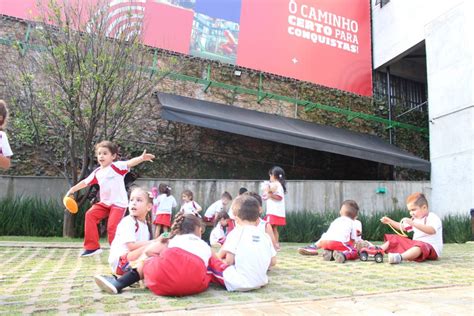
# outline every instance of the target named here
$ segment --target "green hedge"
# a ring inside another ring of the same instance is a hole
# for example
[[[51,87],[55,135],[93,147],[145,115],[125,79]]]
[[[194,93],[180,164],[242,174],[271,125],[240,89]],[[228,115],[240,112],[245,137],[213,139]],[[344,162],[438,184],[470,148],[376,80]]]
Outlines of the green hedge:
[[[287,225],[280,229],[280,240],[287,242],[312,242],[318,240],[322,234],[326,231],[332,221],[340,215],[335,211],[330,211],[323,213],[314,213],[307,211],[303,212],[290,212],[286,214]],[[408,215],[406,210],[396,210],[389,212],[378,212],[367,215],[363,213],[359,214],[359,220],[361,221],[363,229],[363,238],[367,240],[376,241],[383,241],[383,234],[394,233],[389,226],[381,223],[379,219],[385,215],[397,221]],[[471,216],[467,214],[465,215],[448,215],[443,218],[443,237],[444,243],[463,243],[471,240]]]
[[[63,224],[63,208],[59,203],[51,201],[46,201],[36,198],[24,197],[18,198],[4,198],[0,200],[0,235],[35,236],[62,236]]]
[[[35,236],[62,236],[64,208],[60,203],[52,200],[46,201],[36,198],[20,197],[15,199],[9,198],[0,199],[0,235]],[[287,242],[311,242],[317,240],[326,231],[330,224],[339,214],[335,211],[330,211],[323,213],[306,212],[287,212],[287,225],[280,229],[280,240]],[[380,223],[380,218],[387,215],[396,221],[407,216],[407,210],[397,210],[390,212],[378,212],[368,215],[362,213],[358,216],[363,226],[363,239],[374,241],[383,241],[383,235],[392,231],[388,226]],[[471,239],[471,219],[469,214],[464,215],[448,215],[443,218],[443,237],[445,243],[463,243]],[[84,214],[90,205],[83,205],[75,217],[76,237],[83,237],[84,227]],[[209,227],[206,231],[206,238],[210,231]]]

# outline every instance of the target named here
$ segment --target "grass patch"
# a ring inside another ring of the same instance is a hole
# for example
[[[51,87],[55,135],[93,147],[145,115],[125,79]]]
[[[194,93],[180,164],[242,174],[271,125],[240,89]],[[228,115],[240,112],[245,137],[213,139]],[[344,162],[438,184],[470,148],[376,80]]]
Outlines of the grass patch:
[[[323,261],[321,256],[302,256],[297,253],[297,248],[303,244],[284,243],[278,255],[278,263],[269,273],[270,284],[262,288],[248,293],[231,293],[220,287],[213,285],[205,292],[198,295],[180,298],[155,296],[150,290],[139,288],[131,288],[116,296],[101,292],[91,278],[96,274],[109,273],[107,263],[100,260],[86,260],[76,257],[65,263],[63,268],[68,270],[68,280],[73,282],[57,282],[57,280],[43,279],[40,284],[42,291],[41,295],[31,295],[32,284],[39,281],[34,274],[28,275],[24,283],[7,284],[0,288],[5,299],[0,306],[0,313],[51,313],[55,314],[60,313],[59,306],[69,313],[101,313],[106,312],[128,314],[141,313],[152,310],[198,309],[202,307],[235,304],[251,306],[264,302],[281,300],[292,301],[321,299],[340,296],[410,290],[443,286],[462,285],[468,286],[474,284],[474,273],[472,266],[474,255],[474,243],[458,244],[446,244],[441,260],[422,263],[404,263],[396,266],[388,264],[386,259],[383,263],[352,261],[342,264]],[[63,250],[46,248],[36,253],[36,260],[27,260],[27,257],[19,258],[15,263],[24,267],[25,271],[32,271],[42,259],[54,256]],[[19,271],[13,268],[2,271],[2,280],[12,280],[17,278]],[[47,274],[55,267],[49,267],[39,269]],[[66,301],[62,301],[62,292]],[[0,250],[8,248],[0,246]]]

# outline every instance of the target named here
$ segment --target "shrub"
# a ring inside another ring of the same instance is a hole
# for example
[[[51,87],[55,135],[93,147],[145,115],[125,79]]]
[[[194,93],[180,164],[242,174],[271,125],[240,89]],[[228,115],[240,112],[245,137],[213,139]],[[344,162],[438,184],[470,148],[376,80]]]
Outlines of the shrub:
[[[308,242],[317,240],[327,229],[332,221],[340,215],[334,211],[322,213],[314,213],[307,211],[302,212],[292,212],[286,214],[286,220],[287,224],[280,231],[280,240],[290,242]]]
[[[16,198],[4,198],[0,200],[0,235],[47,236],[62,236],[63,224],[63,207],[58,203],[50,200],[46,201],[37,198],[29,197],[18,197]]]
[[[64,207],[59,202],[51,200],[46,201],[35,197],[0,198],[0,235],[35,236],[45,237],[50,236],[62,236],[64,211]],[[320,213],[315,213],[308,211],[302,212],[288,212],[286,216],[287,225],[280,229],[280,240],[287,242],[309,242],[318,240],[327,229],[332,221],[340,215],[337,211],[331,211]],[[407,210],[396,210],[389,212],[378,212],[371,214],[360,213],[358,218],[362,222],[364,239],[374,241],[382,241],[384,234],[393,232],[388,225],[380,224],[380,217],[387,216],[397,221],[408,215]],[[471,218],[469,214],[463,215],[456,214],[443,217],[443,239],[445,243],[463,243],[471,239]],[[84,237],[84,219],[85,211],[90,207],[89,203],[84,203],[75,217],[75,231],[77,237]],[[203,235],[203,239],[208,239],[212,228],[208,227]],[[101,232],[105,230],[105,226],[101,224]]]
[[[288,242],[310,242],[318,240],[327,229],[332,221],[339,216],[338,212],[333,211],[322,213],[315,213],[308,211],[302,212],[290,212],[286,214],[287,225],[280,229],[280,240]],[[370,214],[360,213],[358,219],[361,221],[363,229],[363,238],[372,241],[382,241],[384,234],[394,233],[388,225],[383,225],[380,221],[380,217],[387,216],[396,221],[400,220],[408,215],[407,210],[395,210],[388,212],[378,212]],[[470,215],[448,215],[443,218],[443,237],[444,243],[463,243],[471,240],[471,220]]]
[[[445,243],[463,243],[467,241],[471,240],[472,236],[471,227],[471,216],[466,214],[466,215],[458,215],[447,215],[442,219],[443,223],[443,239]]]

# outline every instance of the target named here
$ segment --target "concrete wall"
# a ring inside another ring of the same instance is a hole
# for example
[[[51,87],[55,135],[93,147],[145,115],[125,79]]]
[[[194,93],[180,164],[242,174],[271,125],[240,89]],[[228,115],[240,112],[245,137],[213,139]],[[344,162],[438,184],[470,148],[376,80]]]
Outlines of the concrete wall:
[[[459,212],[467,213],[474,205],[474,57],[474,1],[466,1],[430,22],[425,28],[426,36],[427,70],[429,99],[430,135],[430,153],[432,166],[433,206],[438,213]]]
[[[341,202],[346,199],[353,199],[357,201],[364,212],[370,213],[376,211],[391,210],[405,207],[404,201],[408,194],[416,191],[423,192],[430,198],[431,193],[430,182],[388,181],[289,181],[287,186],[286,205],[289,212],[308,210],[316,212],[323,212],[329,210],[338,210]],[[178,200],[181,192],[185,189],[189,189],[194,192],[196,201],[205,207],[217,200],[222,192],[227,190],[232,196],[236,196],[240,187],[244,186],[250,190],[259,191],[262,181],[258,180],[235,181],[231,180],[191,180],[169,179],[138,179],[135,184],[146,187],[158,186],[160,182],[165,182],[173,188],[173,194]],[[10,177],[2,176],[0,180],[0,198],[7,196],[38,196],[42,198],[55,198],[60,200],[68,188],[67,182],[60,178],[40,177]],[[385,187],[388,193],[382,194],[376,194],[376,188]]]
[[[402,54],[406,51],[425,39],[425,26],[431,21],[435,19],[447,11],[463,2],[463,0],[412,0],[408,1],[404,0],[392,0],[386,5],[381,8],[379,5],[375,5],[376,0],[372,0],[373,38],[373,59],[374,69],[376,69]]]

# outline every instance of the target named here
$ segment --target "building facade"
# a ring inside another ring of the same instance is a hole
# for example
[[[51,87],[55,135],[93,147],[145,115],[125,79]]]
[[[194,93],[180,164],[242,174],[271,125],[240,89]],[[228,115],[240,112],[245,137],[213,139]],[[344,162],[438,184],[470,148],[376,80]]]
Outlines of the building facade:
[[[474,207],[474,92],[474,73],[473,69],[474,53],[473,31],[474,27],[474,2],[466,0],[447,1],[437,0],[390,1],[372,0],[373,38],[373,65],[375,71],[386,74],[388,78],[398,77],[414,81],[427,87],[427,100],[420,103],[427,102],[429,115],[431,177],[431,209],[441,215],[449,213],[465,213]],[[422,108],[425,104],[413,106]]]

